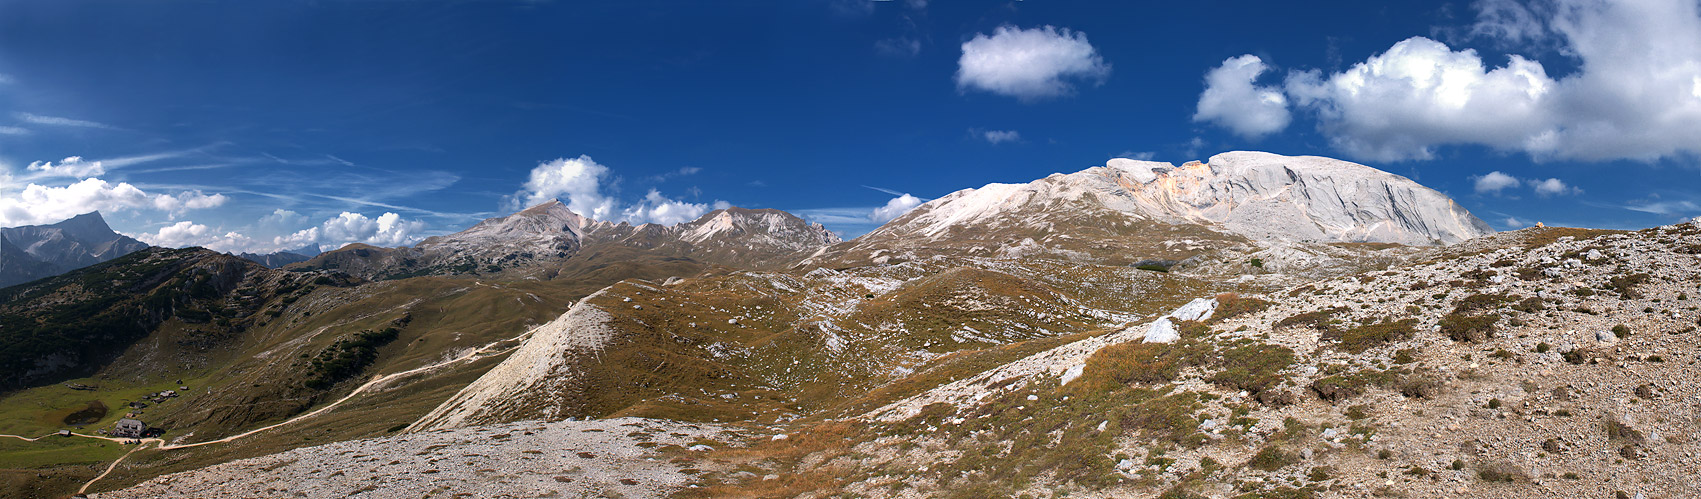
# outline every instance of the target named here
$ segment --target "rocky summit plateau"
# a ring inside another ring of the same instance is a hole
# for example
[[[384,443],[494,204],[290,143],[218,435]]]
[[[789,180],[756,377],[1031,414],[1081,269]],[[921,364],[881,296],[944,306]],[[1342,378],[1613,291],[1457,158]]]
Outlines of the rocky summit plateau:
[[[67,228],[0,242],[8,256],[74,240],[95,263],[0,290],[0,349],[10,382],[0,390],[0,486],[4,497],[367,497],[970,498],[1697,497],[1701,463],[1701,220],[1632,231],[1554,227],[1498,232],[1439,191],[1366,165],[1318,157],[1232,151],[1182,165],[1121,159],[1020,184],[986,184],[929,201],[848,242],[819,225],[780,210],[725,208],[676,225],[614,223],[587,218],[554,200],[405,247],[347,246],[276,267],[201,249],[136,249]],[[116,437],[120,419],[146,422],[146,433]]]

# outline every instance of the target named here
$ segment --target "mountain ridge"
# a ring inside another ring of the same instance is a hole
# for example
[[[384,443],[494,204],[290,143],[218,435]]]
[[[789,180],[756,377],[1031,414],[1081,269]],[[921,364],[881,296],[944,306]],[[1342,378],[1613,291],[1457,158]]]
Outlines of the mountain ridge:
[[[507,216],[487,219],[465,230],[451,234],[431,237],[412,247],[380,248],[367,245],[351,245],[322,254],[290,268],[340,270],[364,277],[380,279],[435,274],[490,274],[513,270],[530,276],[564,272],[559,266],[573,264],[575,258],[593,259],[597,254],[620,253],[620,260],[686,258],[702,263],[747,268],[787,266],[819,249],[842,241],[828,229],[779,210],[756,210],[733,207],[709,212],[695,220],[674,225],[616,223],[595,220],[573,212],[556,199]]]

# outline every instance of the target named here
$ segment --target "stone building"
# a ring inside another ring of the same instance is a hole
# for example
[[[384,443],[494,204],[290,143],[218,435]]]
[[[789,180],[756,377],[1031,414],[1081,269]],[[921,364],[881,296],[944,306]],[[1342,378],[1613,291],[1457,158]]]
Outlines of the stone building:
[[[114,429],[110,436],[121,438],[141,438],[148,428],[146,424],[136,419],[120,419],[115,425]]]

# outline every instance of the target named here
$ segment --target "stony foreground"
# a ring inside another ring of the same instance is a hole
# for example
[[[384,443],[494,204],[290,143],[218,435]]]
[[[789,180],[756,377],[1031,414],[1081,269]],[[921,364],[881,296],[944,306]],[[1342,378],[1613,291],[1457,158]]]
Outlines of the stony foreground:
[[[398,498],[447,497],[658,497],[684,487],[696,472],[690,454],[708,449],[692,443],[722,433],[716,427],[632,418],[591,421],[523,422],[341,442],[228,463],[160,477],[123,490],[92,495],[96,498],[325,497]]]

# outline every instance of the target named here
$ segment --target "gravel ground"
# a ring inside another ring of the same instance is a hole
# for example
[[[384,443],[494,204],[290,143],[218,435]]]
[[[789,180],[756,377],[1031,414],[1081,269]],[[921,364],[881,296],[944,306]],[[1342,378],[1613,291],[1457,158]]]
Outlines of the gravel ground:
[[[721,427],[632,418],[589,421],[524,422],[401,435],[309,447],[160,477],[123,490],[91,495],[96,498],[221,497],[358,497],[362,498],[493,497],[515,498],[534,497],[659,497],[685,486],[696,471],[687,449],[697,439],[721,436]]]

